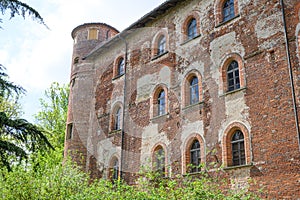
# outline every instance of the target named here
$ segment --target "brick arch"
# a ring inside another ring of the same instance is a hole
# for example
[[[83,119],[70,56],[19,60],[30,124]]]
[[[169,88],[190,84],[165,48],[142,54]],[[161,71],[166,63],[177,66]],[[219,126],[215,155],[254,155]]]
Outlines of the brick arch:
[[[108,177],[106,178],[111,179],[112,179],[113,171],[114,163],[117,159],[119,167],[117,168],[119,168],[118,173],[118,177],[120,177],[120,161],[121,163],[120,158],[120,156],[116,153],[112,155],[109,161],[108,172],[107,171]]]
[[[193,133],[185,140],[183,144],[182,161],[182,174],[184,174],[188,173],[188,165],[190,162],[190,152],[191,146],[196,139],[199,141],[200,145],[201,163],[201,164],[205,164],[206,160],[206,156],[205,149],[206,151],[205,145],[205,141],[203,137],[199,134],[197,133]]]
[[[199,101],[200,103],[203,99],[203,97],[202,78],[201,73],[197,70],[190,70],[185,76],[183,80],[182,86],[181,87],[182,105],[186,106],[190,105],[189,100],[190,102],[190,92],[189,90],[190,82],[193,77],[197,77],[198,79],[198,85],[199,97]]]
[[[159,142],[155,144],[151,150],[151,159],[152,167],[154,170],[155,162],[155,152],[161,148],[162,148],[164,152],[164,156],[165,160],[164,158],[165,170],[165,174],[167,177],[167,154],[168,156],[167,147],[165,144],[165,143]]]
[[[162,37],[160,36],[164,36],[166,40],[166,47],[165,45],[166,52],[169,48],[169,40],[168,33],[166,29],[161,29],[163,30],[158,31],[153,38],[152,43],[152,49],[151,56],[153,57],[157,56],[158,49],[158,45],[159,39]]]
[[[115,115],[118,109],[120,108],[121,110],[121,115],[123,112],[123,107],[122,102],[118,101],[119,102],[115,102],[112,107],[110,114],[110,123],[109,130],[112,131],[114,130],[115,119]],[[120,126],[121,126],[120,128],[122,129],[122,118],[121,116]]]
[[[215,13],[215,21],[216,25],[218,25],[223,22],[223,9],[224,3],[228,0],[216,0],[215,3],[214,7]],[[238,7],[238,0],[234,0],[234,8],[235,16],[237,16],[239,12]]]
[[[151,95],[150,102],[150,117],[152,118],[156,116],[158,116],[157,109],[158,111],[158,104],[157,99],[159,94],[163,89],[165,93],[165,103],[166,103],[165,107],[166,115],[168,112],[168,89],[166,85],[164,84],[158,84],[154,89]]]
[[[224,58],[220,68],[220,83],[219,87],[220,93],[226,93],[228,89],[227,80],[227,70],[229,66],[229,65],[232,61],[236,61],[238,64],[239,70],[240,88],[242,88],[246,87],[246,78],[245,73],[244,62],[242,58],[239,54],[235,53],[231,53],[233,54],[229,54]]]
[[[183,42],[187,40],[188,39],[187,34],[188,29],[187,29],[189,24],[192,19],[195,19],[196,21],[197,29],[197,33],[199,36],[200,32],[200,19],[199,14],[195,11],[194,11],[188,15],[184,21],[182,25],[181,34],[182,32],[182,38]]]
[[[238,130],[242,132],[244,136],[244,145],[245,151],[246,165],[251,164],[252,160],[251,145],[250,133],[246,126],[243,124],[239,122],[234,122],[227,126],[227,127],[224,132],[222,139],[222,151],[223,165],[226,167],[232,166],[232,157],[231,140],[234,133]]]

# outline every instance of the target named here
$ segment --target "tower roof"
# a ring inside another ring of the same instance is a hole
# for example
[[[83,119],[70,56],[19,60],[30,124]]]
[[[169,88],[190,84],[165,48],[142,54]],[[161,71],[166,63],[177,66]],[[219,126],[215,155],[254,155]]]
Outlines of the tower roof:
[[[115,28],[105,23],[85,23],[83,24],[78,26],[72,30],[71,35],[73,39],[74,39],[76,31],[78,31],[80,29],[85,28],[91,26],[100,26],[98,25],[103,26],[105,26],[109,28],[114,30],[119,33],[119,31]]]
[[[134,29],[145,27],[146,23],[148,23],[156,19],[159,15],[163,14],[169,9],[174,7],[179,3],[183,1],[181,0],[168,0],[163,3],[145,15],[137,21],[129,26],[129,27],[120,32],[118,32],[120,33],[106,42],[101,44],[98,46],[87,55],[83,58],[85,59],[93,55],[98,52],[101,52],[102,47],[104,49],[106,49],[107,48],[115,42],[119,40],[120,39],[120,35],[127,35],[131,33]],[[75,28],[72,33],[73,33],[76,28]],[[107,26],[111,27],[108,25],[107,25]]]

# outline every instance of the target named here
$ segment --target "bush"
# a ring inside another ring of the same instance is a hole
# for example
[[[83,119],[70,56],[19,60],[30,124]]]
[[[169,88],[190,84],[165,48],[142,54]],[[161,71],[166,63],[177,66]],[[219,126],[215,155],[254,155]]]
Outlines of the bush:
[[[255,198],[254,194],[242,192],[238,194],[225,194],[219,188],[218,181],[213,178],[208,177],[204,174],[199,178],[191,178],[190,176],[182,177],[178,177],[174,179],[164,178],[158,173],[148,171],[142,172],[136,186],[130,186],[120,180],[114,183],[105,179],[96,180],[91,183],[87,174],[83,172],[73,163],[66,161],[63,166],[61,162],[62,158],[62,154],[54,151],[46,155],[38,155],[35,160],[28,167],[16,166],[12,172],[8,172],[5,168],[1,169],[0,180],[0,198],[10,200],[22,199],[26,200],[31,199],[42,199],[60,200],[64,199],[77,200],[92,200],[96,199],[107,200],[113,199],[126,200],[148,200],[187,199],[191,200],[202,199],[251,199]]]

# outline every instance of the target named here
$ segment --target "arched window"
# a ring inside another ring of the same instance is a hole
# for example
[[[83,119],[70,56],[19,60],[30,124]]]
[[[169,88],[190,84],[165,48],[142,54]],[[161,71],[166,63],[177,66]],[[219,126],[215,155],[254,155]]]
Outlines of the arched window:
[[[162,89],[158,95],[157,101],[158,107],[158,113],[157,111],[158,116],[166,114],[165,113],[165,105],[166,107],[165,103],[166,99],[165,98],[165,91],[163,90]]]
[[[188,39],[191,39],[197,36],[197,23],[195,18],[192,18],[188,24],[187,29],[187,33]]]
[[[114,122],[114,130],[120,130],[121,128],[121,108],[118,108],[116,112],[115,111]]]
[[[200,170],[201,159],[200,148],[200,144],[198,140],[196,139],[195,139],[192,144],[190,150],[190,172],[199,172]]]
[[[227,21],[231,19],[235,16],[234,9],[234,0],[227,0],[224,2],[223,9],[223,22]]]
[[[114,180],[118,180],[119,176],[119,161],[116,157],[113,161],[112,166],[111,179]]]
[[[232,91],[240,88],[240,84],[239,71],[239,67],[237,62],[236,61],[232,61],[229,65],[227,69],[227,82],[228,86],[227,90],[230,91]]]
[[[189,84],[190,92],[190,103],[191,105],[199,102],[199,92],[198,79],[197,77],[193,77],[190,81],[190,86]]]
[[[124,74],[125,70],[125,63],[124,58],[120,58],[118,64],[117,75],[119,76]]]
[[[166,37],[163,35],[162,34],[159,38],[158,42],[157,55],[161,55],[161,54],[165,53],[166,49]]]
[[[237,130],[233,135],[231,140],[232,152],[232,162],[233,166],[245,165],[246,163],[245,152],[244,137],[243,133],[239,130]]]
[[[163,175],[165,174],[165,152],[162,146],[158,146],[158,148],[157,146],[154,152],[154,169],[157,173],[158,172]]]

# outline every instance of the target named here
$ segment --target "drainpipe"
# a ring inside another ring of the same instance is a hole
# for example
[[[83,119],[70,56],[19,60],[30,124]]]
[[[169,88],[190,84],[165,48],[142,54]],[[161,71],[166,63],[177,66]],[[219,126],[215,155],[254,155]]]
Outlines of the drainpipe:
[[[121,142],[120,165],[120,176],[121,180],[123,177],[123,173],[124,157],[124,152],[123,154],[124,148],[124,139],[125,131],[124,133],[125,117],[125,113],[126,91],[127,87],[126,84],[127,66],[128,44],[125,39],[121,36],[121,32],[118,36],[124,43],[125,44],[125,48],[124,65],[124,78],[123,95],[123,103],[122,120],[121,138]]]
[[[283,0],[280,0],[282,15],[283,24],[284,28],[285,42],[288,66],[290,80],[290,84],[292,92],[292,96],[294,113],[296,126],[296,131],[298,136],[299,152],[300,150],[300,137],[299,124],[299,120],[298,116],[296,100],[295,93],[295,88],[294,86],[293,73],[290,58],[289,43],[288,41],[287,28],[285,16],[284,4]]]

